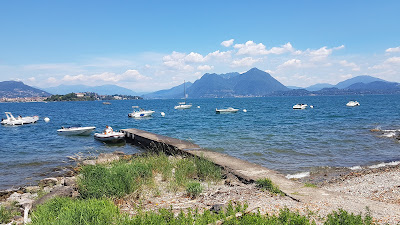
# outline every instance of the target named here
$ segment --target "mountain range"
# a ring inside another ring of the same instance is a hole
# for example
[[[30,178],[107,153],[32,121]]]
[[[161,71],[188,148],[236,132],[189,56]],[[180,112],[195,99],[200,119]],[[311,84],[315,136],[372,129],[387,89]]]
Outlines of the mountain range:
[[[274,78],[268,73],[257,68],[253,68],[244,73],[239,73],[235,72],[223,74],[207,73],[193,83],[188,82],[166,90],[161,90],[141,96],[148,99],[163,99],[184,98],[184,88],[186,88],[186,93],[188,98],[213,98],[236,97],[282,96],[297,96],[320,95],[343,95],[366,94],[400,94],[400,84],[395,82],[389,82],[381,79],[366,75],[359,76],[340,82],[335,85],[324,83],[316,84],[306,88],[291,86],[290,88],[285,86]],[[139,94],[129,89],[120,87],[116,85],[91,86],[79,85],[61,85],[57,87],[45,88],[44,91],[37,88],[34,88],[17,81],[5,81],[0,83],[0,97],[7,97],[11,98],[18,97],[49,96],[52,94],[67,94],[73,92],[93,92],[102,95],[111,95],[115,94],[130,95],[136,96]]]
[[[186,93],[189,98],[241,97],[272,96],[296,96],[319,95],[340,95],[363,94],[400,94],[400,83],[390,82],[381,79],[366,75],[359,76],[340,82],[335,85],[324,83],[317,84],[304,88],[294,86],[286,87],[267,73],[256,68],[254,68],[242,74],[236,72],[224,74],[212,74],[206,73],[198,80],[193,83],[186,83]],[[142,96],[145,98],[159,98],[164,99],[179,98],[183,98],[184,88],[183,84],[167,90],[163,90],[148,94]]]

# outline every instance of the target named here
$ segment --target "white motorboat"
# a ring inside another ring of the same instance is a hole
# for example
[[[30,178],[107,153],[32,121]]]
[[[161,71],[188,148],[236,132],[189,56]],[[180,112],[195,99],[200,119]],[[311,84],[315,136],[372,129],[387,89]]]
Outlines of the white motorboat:
[[[16,118],[13,116],[11,112],[5,112],[7,118],[6,119],[2,119],[1,124],[4,125],[21,125],[34,123],[38,121],[39,119],[39,117],[37,116],[33,116],[23,117],[19,116]]]
[[[239,109],[235,109],[231,107],[224,109],[216,109],[216,114],[232,113],[235,113],[239,111]]]
[[[307,105],[308,104],[302,104],[300,103],[295,105],[294,104],[293,109],[306,109]]]
[[[152,116],[152,115],[155,111],[150,110],[146,110],[142,109],[135,110],[135,108],[139,108],[136,106],[132,106],[132,108],[134,108],[133,112],[128,114],[129,117],[138,118],[148,117]]]
[[[57,133],[61,135],[90,135],[90,133],[97,127],[91,126],[93,127],[62,127],[62,128],[57,130]]]
[[[124,139],[125,134],[121,132],[115,132],[111,127],[107,126],[106,127],[102,133],[96,133],[94,134],[94,138],[100,141],[107,142],[117,142]]]
[[[192,106],[192,104],[187,104],[186,102],[186,94],[185,81],[184,84],[184,99],[185,101],[183,102],[179,102],[179,105],[174,107],[174,109],[190,109]]]
[[[350,101],[345,105],[351,107],[358,106],[361,104],[357,101]]]

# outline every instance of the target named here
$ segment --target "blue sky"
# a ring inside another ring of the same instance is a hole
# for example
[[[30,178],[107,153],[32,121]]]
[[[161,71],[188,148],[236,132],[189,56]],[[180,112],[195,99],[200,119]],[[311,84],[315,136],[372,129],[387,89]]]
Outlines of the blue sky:
[[[305,87],[317,83],[336,83],[358,75],[370,75],[390,81],[400,82],[400,1],[212,1],[0,1],[0,81],[11,80],[20,80],[30,85],[41,87],[56,86],[62,84],[83,84],[90,85],[115,84],[140,92],[146,92],[169,88],[181,84],[184,80],[193,82],[205,73],[245,72],[253,67],[266,71],[285,85]]]

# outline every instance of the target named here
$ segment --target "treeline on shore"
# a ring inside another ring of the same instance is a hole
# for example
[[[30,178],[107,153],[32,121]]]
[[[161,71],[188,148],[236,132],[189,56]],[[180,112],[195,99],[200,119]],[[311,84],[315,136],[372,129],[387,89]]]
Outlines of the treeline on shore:
[[[53,95],[45,99],[44,101],[87,101],[106,100],[134,100],[143,99],[143,98],[139,96],[121,95],[99,95],[96,93],[90,92],[86,92],[84,93],[78,93],[80,94],[75,93],[71,93],[64,95]]]

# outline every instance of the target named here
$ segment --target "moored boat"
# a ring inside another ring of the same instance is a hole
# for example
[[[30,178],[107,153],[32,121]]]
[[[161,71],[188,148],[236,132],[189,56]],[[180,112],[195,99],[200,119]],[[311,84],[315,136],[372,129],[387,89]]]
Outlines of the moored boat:
[[[299,104],[294,105],[293,108],[294,109],[306,109],[307,105],[308,104],[297,103]]]
[[[57,130],[57,133],[61,135],[90,135],[90,133],[97,127],[92,126],[90,127],[62,127],[62,128]]]
[[[184,102],[179,102],[178,106],[175,106],[174,109],[190,109],[192,106],[192,104],[187,104],[186,101],[186,94],[185,81],[184,84]]]
[[[146,110],[142,109],[135,110],[135,108],[139,108],[136,106],[132,106],[132,108],[134,108],[133,112],[128,114],[129,117],[138,118],[148,117],[152,116],[152,115],[155,111],[150,110]]]
[[[359,106],[361,104],[357,101],[352,101],[354,100],[350,101],[345,105],[349,107]]]
[[[7,118],[6,119],[2,119],[1,124],[4,125],[21,125],[34,123],[38,121],[39,119],[39,117],[37,116],[29,116],[25,117],[19,116],[16,118],[13,116],[11,112],[5,112]]]
[[[113,131],[113,130],[110,126],[106,126],[106,127],[102,133],[95,133],[94,136],[95,139],[100,141],[107,142],[116,142],[120,141],[124,139],[125,134],[121,132],[117,132]]]
[[[238,112],[239,109],[235,109],[231,107],[224,109],[216,109],[216,114],[221,114],[230,113],[234,113]]]

